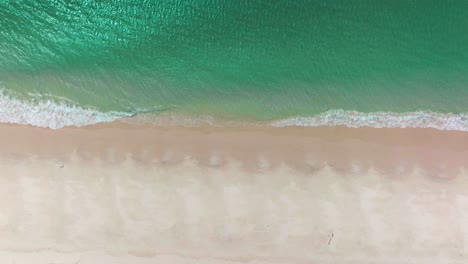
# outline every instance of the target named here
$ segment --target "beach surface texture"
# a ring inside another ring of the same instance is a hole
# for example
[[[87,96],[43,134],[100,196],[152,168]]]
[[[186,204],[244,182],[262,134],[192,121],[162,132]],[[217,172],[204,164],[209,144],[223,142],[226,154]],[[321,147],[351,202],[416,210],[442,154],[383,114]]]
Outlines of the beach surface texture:
[[[468,258],[468,139],[466,132],[429,129],[388,129],[329,127],[308,128],[300,127],[277,128],[265,127],[219,127],[207,126],[191,127],[136,125],[125,122],[116,122],[80,128],[66,128],[58,130],[15,125],[2,125],[0,131],[0,171],[0,263],[275,263],[465,263]]]

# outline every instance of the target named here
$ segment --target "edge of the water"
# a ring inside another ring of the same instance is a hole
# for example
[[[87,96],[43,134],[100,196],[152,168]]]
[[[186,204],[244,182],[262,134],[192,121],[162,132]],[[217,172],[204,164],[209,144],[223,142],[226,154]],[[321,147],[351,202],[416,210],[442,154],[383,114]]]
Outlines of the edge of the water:
[[[103,112],[91,107],[82,107],[70,102],[47,100],[24,101],[1,90],[0,95],[0,123],[22,124],[54,129],[58,129],[70,126],[80,127],[100,123],[121,120],[128,123],[139,124],[190,126],[212,125],[219,126],[256,126],[256,125],[277,127],[300,126],[306,127],[333,126],[388,128],[431,128],[441,130],[451,130],[468,132],[468,112],[460,113],[441,113],[425,110],[413,112],[398,113],[394,112],[374,112],[366,113],[352,110],[334,109],[311,116],[299,116],[267,121],[245,120],[233,120],[220,118],[213,116],[198,116],[185,113],[173,112],[147,113],[117,112]]]

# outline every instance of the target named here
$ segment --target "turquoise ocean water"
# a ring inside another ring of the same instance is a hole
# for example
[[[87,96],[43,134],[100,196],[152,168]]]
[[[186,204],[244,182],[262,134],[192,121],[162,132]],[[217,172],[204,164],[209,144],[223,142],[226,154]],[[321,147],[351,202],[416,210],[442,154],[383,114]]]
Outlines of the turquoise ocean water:
[[[114,120],[126,116],[144,113],[154,118],[169,113],[194,117],[207,116],[227,120],[270,123],[274,125],[308,125],[391,126],[402,127],[417,126],[468,131],[468,1],[400,0],[387,1],[289,0],[108,0],[0,0],[0,122],[20,123],[55,128]]]

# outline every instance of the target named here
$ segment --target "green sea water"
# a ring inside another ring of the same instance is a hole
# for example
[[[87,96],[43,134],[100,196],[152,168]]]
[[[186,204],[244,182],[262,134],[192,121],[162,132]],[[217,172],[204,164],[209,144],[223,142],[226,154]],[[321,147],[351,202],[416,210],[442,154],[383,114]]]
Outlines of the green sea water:
[[[229,119],[264,120],[312,116],[334,109],[355,110],[364,113],[382,111],[395,113],[421,111],[448,113],[468,113],[468,1],[405,0],[381,1],[359,0],[294,0],[177,0],[0,0],[0,82],[4,95],[0,106],[5,115],[13,115],[6,110],[13,99],[19,111],[30,111],[26,106],[49,100],[104,112],[115,111],[129,114],[172,111],[196,115],[211,115]]]

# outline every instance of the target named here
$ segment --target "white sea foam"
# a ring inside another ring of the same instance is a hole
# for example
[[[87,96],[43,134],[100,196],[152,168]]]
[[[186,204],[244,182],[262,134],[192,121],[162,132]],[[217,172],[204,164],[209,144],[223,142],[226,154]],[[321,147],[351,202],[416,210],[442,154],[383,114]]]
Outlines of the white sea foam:
[[[101,112],[95,109],[89,108],[84,108],[69,102],[58,102],[51,100],[40,100],[28,101],[22,100],[15,96],[11,95],[0,89],[0,123],[10,123],[30,125],[41,127],[56,129],[62,128],[68,126],[82,126],[104,122],[110,122],[125,117],[131,116],[131,113],[115,112]]]
[[[329,126],[345,126],[354,128],[363,127],[386,128],[432,128],[442,130],[447,130],[468,131],[468,113],[452,114],[454,113],[440,113],[428,111],[409,112],[405,113],[383,112],[377,112],[365,113],[356,111],[338,110],[331,110],[314,116],[306,117],[293,117],[280,120],[262,122],[225,120],[208,116],[192,116],[168,112],[155,114],[149,113],[135,116],[125,121],[134,124],[152,124],[156,126],[176,126],[193,127],[210,125],[213,126],[270,126],[277,127],[300,126],[308,127]]]
[[[313,127],[324,126],[345,126],[354,128],[361,127],[388,128],[432,128],[442,130],[447,130],[468,131],[468,113],[452,114],[439,113],[428,111],[422,111],[402,113],[384,112],[376,112],[366,113],[354,111],[338,110],[331,110],[312,117],[294,117],[272,122],[269,124],[276,127],[299,126]]]
[[[362,113],[357,111],[337,110],[332,110],[310,117],[294,117],[268,122],[260,122],[224,120],[208,116],[191,116],[172,112],[139,114],[131,118],[122,121],[134,124],[152,124],[158,126],[188,126],[188,127],[209,125],[214,126],[270,126],[277,127],[300,126],[308,127],[329,126],[365,127],[384,128],[432,128],[442,130],[468,131],[468,113],[461,113],[457,114],[426,111],[409,112],[405,113],[381,112]],[[55,129],[71,126],[84,126],[104,122],[110,122],[127,117],[133,116],[133,113],[119,112],[102,112],[92,108],[81,107],[68,100],[55,100],[34,96],[34,100],[28,101],[22,100],[17,96],[13,95],[0,88],[0,123],[10,123],[30,125]]]

